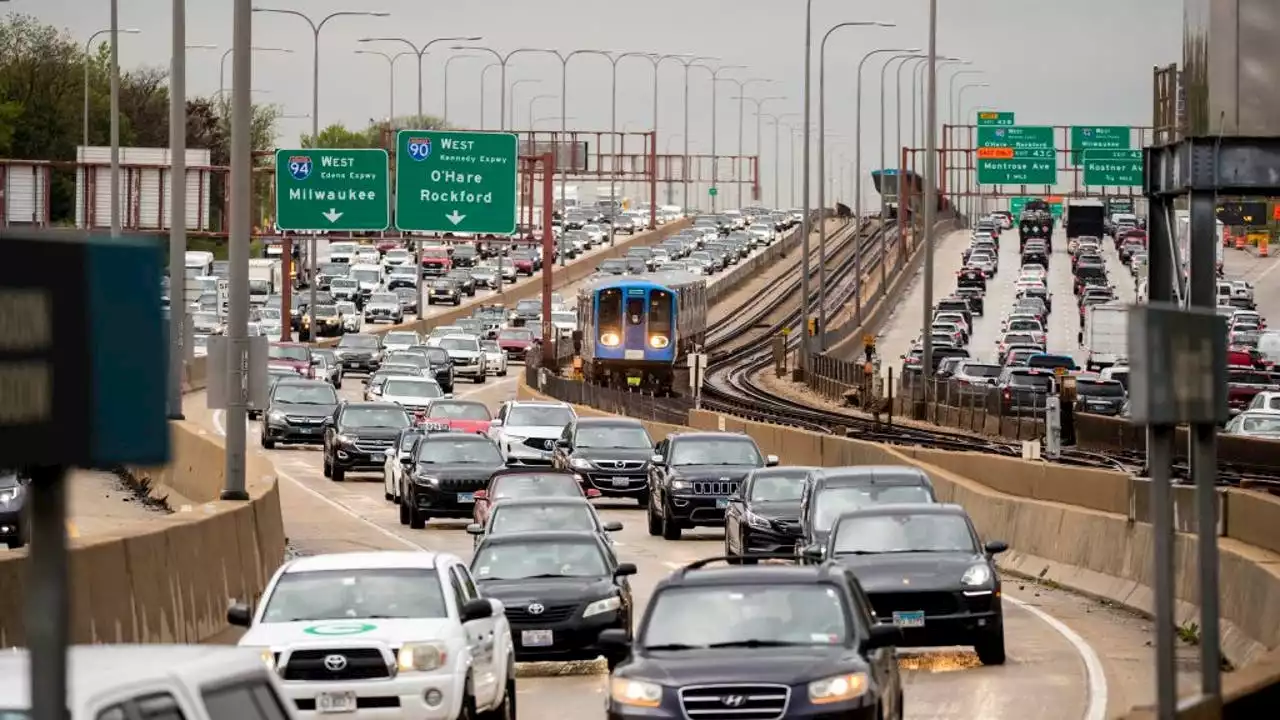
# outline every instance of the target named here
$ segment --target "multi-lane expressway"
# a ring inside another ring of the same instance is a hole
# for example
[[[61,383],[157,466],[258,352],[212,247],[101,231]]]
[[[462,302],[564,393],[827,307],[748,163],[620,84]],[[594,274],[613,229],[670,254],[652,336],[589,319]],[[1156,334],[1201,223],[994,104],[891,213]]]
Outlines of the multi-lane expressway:
[[[1097,718],[1150,700],[1148,625],[1145,621],[1055,589],[1010,579],[1006,585],[1006,615],[1009,662],[1002,667],[981,667],[971,651],[950,649],[903,651],[901,663],[906,677],[908,718]],[[469,559],[472,540],[463,530],[465,521],[431,521],[426,530],[414,531],[400,525],[396,508],[384,500],[380,475],[355,476],[336,484],[322,477],[319,449],[298,447],[263,451],[278,470],[285,527],[293,552],[300,554],[373,549],[426,549],[451,552]],[[640,571],[633,584],[638,603],[645,603],[656,581],[676,567],[722,550],[722,533],[706,530],[686,534],[684,541],[672,542],[649,536],[643,528],[644,515],[632,501],[618,501],[599,503],[605,519],[623,522],[624,530],[616,535],[623,559],[637,563]],[[595,717],[600,713],[606,687],[603,663],[523,665],[519,687],[522,718]],[[483,401],[493,407],[515,396],[518,373],[474,387],[459,386],[455,396]],[[186,396],[186,415],[214,432],[225,432],[224,415],[206,410],[202,393]],[[726,297],[714,311],[713,322],[729,315],[759,284],[754,283]],[[340,394],[349,399],[359,398],[361,382],[351,375]],[[1190,647],[1183,667],[1195,669]],[[249,438],[256,438],[257,425],[250,423]]]

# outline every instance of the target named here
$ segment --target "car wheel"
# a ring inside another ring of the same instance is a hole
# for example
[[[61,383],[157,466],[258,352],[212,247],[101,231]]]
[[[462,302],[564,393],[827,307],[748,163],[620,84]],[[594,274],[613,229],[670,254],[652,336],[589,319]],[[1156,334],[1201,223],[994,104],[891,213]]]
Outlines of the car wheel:
[[[501,703],[495,708],[479,715],[482,720],[514,720],[517,716],[517,694],[514,667],[508,669],[508,674]]]
[[[384,484],[384,500],[388,502],[394,502],[395,500],[394,496],[391,492],[386,489]]]
[[[344,482],[345,478],[345,469],[334,465],[331,470],[331,479],[335,482]]]
[[[275,441],[269,438],[265,434],[260,436],[260,443],[262,448],[270,450],[275,448]]]
[[[473,379],[474,384],[485,384],[487,375],[483,373]]]
[[[1005,644],[1002,623],[998,623],[994,629],[986,631],[976,639],[974,646],[975,652],[983,665],[1004,665],[1006,658]]]
[[[664,507],[664,512],[662,516],[661,527],[661,533],[664,540],[676,541],[681,539],[682,530],[679,525],[672,520]]]
[[[331,477],[332,473],[332,465],[326,452],[323,457],[322,464],[322,475],[327,478]]]
[[[472,694],[468,682],[468,688],[463,698],[460,711],[457,720],[479,720],[476,709],[475,700]]]
[[[506,369],[502,369],[495,374],[500,377],[504,377],[508,374]]]
[[[26,545],[26,539],[20,530],[18,536],[7,540],[6,543],[7,547],[12,550],[20,549]]]
[[[412,529],[425,529],[426,525],[429,520],[429,515],[411,506],[409,506],[409,527]]]
[[[656,514],[654,504],[649,504],[647,508],[647,520],[648,534],[651,536],[658,536],[662,534],[662,521]]]
[[[399,510],[399,521],[401,525],[408,525],[410,521],[410,514],[408,506],[402,497],[399,503],[398,512]]]
[[[639,506],[646,508],[649,506],[649,494],[647,490],[640,492],[637,498]]]

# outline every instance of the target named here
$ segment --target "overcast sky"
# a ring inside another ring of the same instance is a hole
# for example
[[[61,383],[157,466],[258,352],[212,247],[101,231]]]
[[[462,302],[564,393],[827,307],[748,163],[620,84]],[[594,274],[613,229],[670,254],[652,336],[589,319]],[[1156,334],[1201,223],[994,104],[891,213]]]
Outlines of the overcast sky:
[[[400,43],[360,44],[359,38],[400,35],[420,44],[441,36],[484,36],[480,43],[503,52],[520,47],[685,53],[719,57],[719,63],[747,66],[723,76],[771,79],[772,83],[751,86],[754,96],[786,95],[787,100],[769,103],[768,113],[802,112],[804,0],[648,0],[644,2],[565,0],[257,0],[258,6],[296,9],[318,19],[335,10],[385,10],[391,17],[342,17],[327,24],[321,36],[319,124],[339,122],[356,127],[388,113],[388,68],[383,57],[354,54],[357,49],[404,50]],[[1146,125],[1151,121],[1152,67],[1180,60],[1182,3],[1170,0],[940,0],[938,53],[966,58],[981,75],[965,76],[956,83],[983,82],[989,87],[966,90],[964,106],[1016,111],[1018,124]],[[831,153],[843,152],[847,168],[853,160],[855,70],[859,59],[871,49],[926,47],[927,1],[814,0],[815,109],[818,43],[827,29],[838,22],[875,20],[897,23],[895,28],[842,28],[832,35],[827,50],[827,124]],[[278,103],[287,115],[311,113],[312,35],[303,19],[260,12],[253,17],[255,45],[293,48],[293,54],[255,53],[253,75],[259,101]],[[231,0],[189,0],[188,43],[218,45],[220,49],[189,52],[188,91],[202,96],[218,90],[220,54],[231,46]],[[169,64],[171,0],[120,0],[120,25],[143,31],[121,39],[120,56],[124,67]],[[602,57],[586,55],[570,61],[567,105],[571,129],[608,130],[610,121],[610,64]],[[512,58],[507,80],[535,79],[516,89],[516,128],[528,127],[528,99],[545,93],[557,97],[538,101],[534,116],[559,116],[560,62],[552,56],[532,54]],[[9,0],[8,9],[30,13],[81,38],[109,25],[109,0]],[[617,127],[647,131],[652,119],[652,65],[644,59],[628,58],[618,64]],[[448,121],[463,128],[479,126],[479,72],[489,60],[477,56],[452,63]],[[668,61],[659,73],[659,152],[683,129],[682,68]],[[867,61],[863,89],[863,169],[879,167],[879,69],[885,54]],[[711,97],[708,73],[695,71],[690,84],[690,151],[710,153]],[[453,43],[436,43],[424,63],[424,111],[441,115],[443,66]],[[738,148],[737,86],[721,82],[717,144],[721,154]],[[416,106],[416,72],[411,58],[401,58],[396,67],[396,114],[410,114]],[[766,123],[762,175],[765,200],[772,200],[773,135]],[[291,146],[310,125],[310,119],[287,119],[281,122],[280,145]],[[497,71],[490,72],[485,110],[490,130],[498,125]],[[755,154],[755,122],[748,102],[744,149]],[[787,204],[789,154],[784,133],[782,153],[782,204]],[[889,82],[889,144],[894,143],[893,86]],[[950,109],[943,84],[939,112],[945,121]],[[904,99],[909,104],[910,72],[904,72]],[[940,71],[944,83],[958,67]],[[539,124],[549,130],[559,120]]]

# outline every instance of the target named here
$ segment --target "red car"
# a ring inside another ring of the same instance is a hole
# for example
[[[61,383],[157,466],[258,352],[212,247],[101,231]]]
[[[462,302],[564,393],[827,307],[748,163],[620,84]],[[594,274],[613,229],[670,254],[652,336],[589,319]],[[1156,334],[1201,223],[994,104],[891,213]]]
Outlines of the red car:
[[[507,353],[509,361],[523,361],[534,342],[534,336],[532,330],[517,328],[509,328],[501,330],[498,334],[497,339],[499,347]]]
[[[448,248],[440,246],[434,247],[424,247],[422,251],[422,265],[424,274],[438,276],[442,276],[448,273],[452,268],[452,260]]]
[[[315,379],[315,368],[310,346],[299,343],[272,343],[269,347],[269,365],[292,368],[302,377]]]
[[[420,422],[428,432],[443,432],[448,431],[487,434],[493,417],[484,402],[447,399],[437,399],[430,403]]]
[[[494,503],[504,500],[550,498],[596,498],[601,496],[600,492],[593,488],[584,491],[574,473],[565,471],[512,469],[498,471],[491,476],[487,488],[474,493],[474,521],[482,527],[486,526],[490,509]]]

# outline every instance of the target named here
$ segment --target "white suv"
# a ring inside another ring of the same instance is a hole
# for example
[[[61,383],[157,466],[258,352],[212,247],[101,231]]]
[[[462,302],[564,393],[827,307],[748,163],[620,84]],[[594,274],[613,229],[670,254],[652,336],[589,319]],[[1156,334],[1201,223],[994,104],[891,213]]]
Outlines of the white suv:
[[[388,551],[318,555],[289,561],[276,572],[255,611],[236,603],[228,610],[228,622],[248,628],[238,645],[257,648],[280,677],[284,692],[304,718],[335,713],[390,715],[411,720],[454,720],[461,717],[509,717],[514,714],[515,692],[514,655],[510,630],[501,601],[481,597],[466,565],[458,557],[444,553]]]
[[[565,426],[577,417],[571,405],[562,402],[513,400],[503,403],[490,427],[489,436],[497,443],[505,461],[510,466],[550,466],[555,443],[562,433]]]

